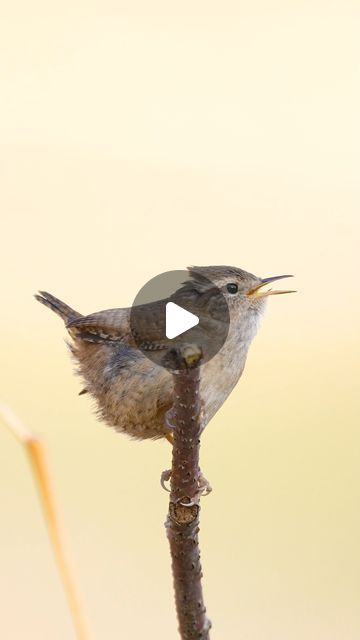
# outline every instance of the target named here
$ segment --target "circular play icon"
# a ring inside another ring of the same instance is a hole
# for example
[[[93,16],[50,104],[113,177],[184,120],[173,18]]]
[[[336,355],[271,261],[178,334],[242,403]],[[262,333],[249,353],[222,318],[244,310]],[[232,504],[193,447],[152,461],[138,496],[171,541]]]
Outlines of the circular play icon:
[[[227,337],[230,322],[228,305],[223,294],[216,285],[192,268],[190,271],[172,271],[163,273],[153,278],[144,285],[137,295],[131,308],[130,321],[131,332],[137,347],[156,364],[166,367],[167,354],[172,350],[192,345],[202,348],[202,364],[210,360],[222,347]]]

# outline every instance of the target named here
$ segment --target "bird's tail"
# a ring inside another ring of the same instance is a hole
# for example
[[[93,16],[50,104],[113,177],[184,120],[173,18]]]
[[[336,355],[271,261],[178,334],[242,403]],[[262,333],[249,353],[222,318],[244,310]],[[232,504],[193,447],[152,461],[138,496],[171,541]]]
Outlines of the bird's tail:
[[[39,294],[35,294],[35,298],[44,305],[53,311],[63,319],[66,324],[71,321],[76,319],[82,317],[81,314],[74,310],[63,302],[51,294],[47,292],[43,291],[39,291]]]

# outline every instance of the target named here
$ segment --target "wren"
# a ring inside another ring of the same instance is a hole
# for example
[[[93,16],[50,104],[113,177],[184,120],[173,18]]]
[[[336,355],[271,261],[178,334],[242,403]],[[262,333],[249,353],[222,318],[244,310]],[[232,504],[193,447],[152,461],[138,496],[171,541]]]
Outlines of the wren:
[[[42,291],[34,297],[63,319],[71,340],[69,347],[77,365],[77,371],[86,385],[80,394],[88,393],[95,399],[99,418],[119,432],[123,432],[136,439],[163,438],[171,439],[171,425],[166,417],[172,405],[173,377],[169,370],[147,357],[137,345],[130,327],[131,308],[119,308],[102,311],[84,316],[47,292]],[[265,290],[264,286],[276,280],[291,276],[278,276],[262,279],[239,268],[225,266],[189,267],[189,284],[186,292],[195,310],[200,304],[205,324],[208,310],[209,324],[213,313],[211,293],[204,297],[203,278],[213,283],[222,293],[228,306],[229,324],[226,340],[220,350],[210,359],[201,365],[200,392],[202,404],[202,429],[206,426],[227,398],[242,375],[250,345],[255,335],[268,297],[272,295],[286,293],[290,291]],[[144,324],[144,339],[161,351],[161,338],[157,321],[156,302],[145,305],[145,319],[149,317],[149,325]]]

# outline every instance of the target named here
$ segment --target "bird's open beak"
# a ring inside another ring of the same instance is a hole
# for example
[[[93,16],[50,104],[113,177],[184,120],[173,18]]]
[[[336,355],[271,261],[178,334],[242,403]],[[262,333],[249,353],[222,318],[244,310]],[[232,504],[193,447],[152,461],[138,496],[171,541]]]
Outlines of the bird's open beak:
[[[271,295],[276,295],[295,292],[294,290],[274,290],[270,289],[263,291],[262,288],[268,284],[278,280],[286,278],[293,277],[292,275],[282,275],[278,276],[268,277],[262,279],[260,284],[253,288],[248,291],[247,296],[251,298],[258,298],[256,299],[267,297]]]

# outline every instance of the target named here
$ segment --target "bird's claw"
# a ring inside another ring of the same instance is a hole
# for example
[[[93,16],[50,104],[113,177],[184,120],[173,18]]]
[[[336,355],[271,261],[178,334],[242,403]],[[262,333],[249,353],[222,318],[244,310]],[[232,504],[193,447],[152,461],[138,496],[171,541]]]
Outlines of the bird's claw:
[[[212,487],[207,479],[206,479],[201,470],[200,469],[198,480],[198,490],[193,500],[189,502],[184,503],[180,501],[180,505],[190,507],[196,504],[199,499],[208,495],[212,492]]]
[[[176,428],[172,421],[174,417],[174,415],[173,408],[171,408],[165,413],[164,418],[165,426],[173,431]],[[201,430],[202,432],[203,428],[205,418],[205,414],[203,402],[202,402],[198,418],[199,422],[201,426]]]
[[[169,481],[171,476],[171,469],[166,469],[168,470],[164,470],[161,474],[160,481],[161,486],[165,491],[170,492],[170,490],[166,485],[165,483]]]
[[[201,471],[200,470],[198,481],[198,491],[196,497],[204,497],[208,495],[212,492],[212,487]],[[165,484],[170,480],[172,473],[171,469],[166,469],[168,470],[163,471],[160,478],[160,482],[161,486],[165,491],[170,492],[170,489]],[[192,502],[182,503],[185,506],[191,506],[195,503],[191,501]]]
[[[173,417],[173,413],[172,409],[170,409],[165,413],[164,420],[165,424],[168,429],[174,430],[175,428],[171,421]]]
[[[212,491],[212,487],[207,479],[206,479],[201,470],[200,471],[198,482],[199,490],[201,491],[200,496],[205,496],[209,495]]]

